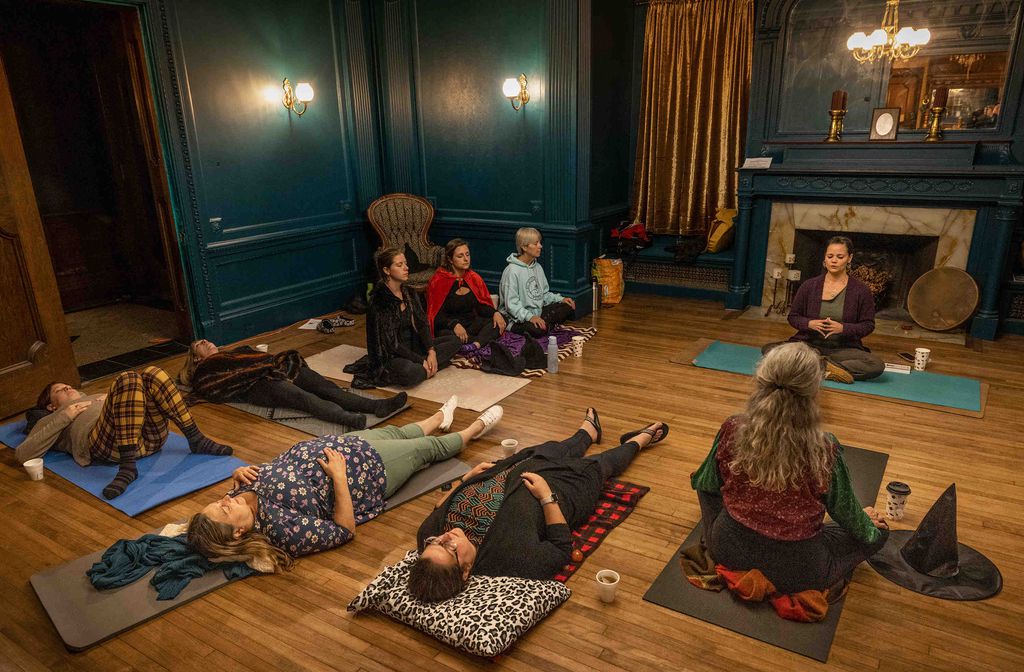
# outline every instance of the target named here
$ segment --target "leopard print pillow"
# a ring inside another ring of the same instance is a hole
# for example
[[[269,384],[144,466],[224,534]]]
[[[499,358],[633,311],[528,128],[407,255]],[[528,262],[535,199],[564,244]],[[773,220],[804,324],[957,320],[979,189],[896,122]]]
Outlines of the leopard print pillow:
[[[570,597],[571,591],[561,582],[507,577],[471,577],[465,590],[455,598],[434,604],[424,603],[413,597],[407,590],[409,568],[418,557],[417,550],[408,552],[402,561],[386,568],[348,605],[348,611],[356,612],[373,609],[414,627],[448,644],[474,654],[486,657],[496,656],[509,647],[524,633]]]

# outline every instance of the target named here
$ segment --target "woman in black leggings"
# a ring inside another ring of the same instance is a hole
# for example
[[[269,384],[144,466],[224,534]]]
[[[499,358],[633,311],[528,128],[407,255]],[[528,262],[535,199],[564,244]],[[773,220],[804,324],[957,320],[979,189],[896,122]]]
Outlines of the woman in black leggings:
[[[354,430],[366,428],[366,414],[386,416],[403,407],[407,401],[407,395],[403,392],[386,399],[367,398],[339,387],[308,367],[296,350],[273,354],[263,353],[246,345],[223,353],[208,339],[192,342],[183,370],[179,375],[179,382],[192,386],[192,395],[216,402],[241,401],[261,406],[295,409],[306,412],[319,419],[346,426]]]
[[[388,248],[377,254],[376,265],[380,278],[371,292],[366,328],[368,357],[351,370],[359,375],[361,384],[413,386],[435,375],[438,370],[446,366],[463,345],[457,336],[450,334],[433,337],[419,297],[405,285],[409,274],[405,255],[396,248]]]

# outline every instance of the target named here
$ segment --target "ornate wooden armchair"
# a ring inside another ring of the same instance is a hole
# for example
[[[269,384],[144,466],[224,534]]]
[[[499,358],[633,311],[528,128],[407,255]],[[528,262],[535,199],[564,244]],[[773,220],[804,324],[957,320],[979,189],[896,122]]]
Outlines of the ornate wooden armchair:
[[[404,252],[410,267],[409,286],[419,291],[424,291],[428,282],[443,260],[444,248],[433,243],[428,239],[428,232],[435,214],[434,208],[427,199],[406,193],[394,193],[382,196],[371,203],[367,211],[368,219],[383,242],[377,251],[389,247],[394,247]]]

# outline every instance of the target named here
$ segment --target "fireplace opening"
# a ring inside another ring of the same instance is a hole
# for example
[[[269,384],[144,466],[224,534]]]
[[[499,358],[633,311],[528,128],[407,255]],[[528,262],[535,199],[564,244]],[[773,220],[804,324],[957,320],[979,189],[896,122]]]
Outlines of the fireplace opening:
[[[851,274],[869,286],[875,299],[876,318],[907,321],[911,319],[905,305],[910,288],[917,279],[935,266],[939,238],[935,236],[846,232],[796,229],[793,252],[796,257],[794,268],[800,270],[802,281],[820,275],[823,271],[822,263],[828,240],[835,235],[847,235],[855,247]]]

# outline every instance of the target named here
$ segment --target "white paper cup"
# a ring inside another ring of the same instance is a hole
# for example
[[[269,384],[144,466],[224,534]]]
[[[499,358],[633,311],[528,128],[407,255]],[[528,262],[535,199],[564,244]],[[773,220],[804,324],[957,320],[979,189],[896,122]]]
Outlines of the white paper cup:
[[[620,576],[616,571],[606,569],[598,571],[595,578],[598,586],[598,595],[601,601],[605,603],[610,603],[614,601],[616,594],[618,584],[620,580]]]
[[[265,353],[268,352],[268,344],[259,344],[254,346],[256,350],[260,351]]]
[[[926,368],[930,360],[930,349],[926,348],[915,348],[915,355],[914,368],[919,371],[924,371]]]
[[[510,457],[517,452],[519,443],[516,439],[506,439],[501,441],[502,452],[504,458]]]
[[[583,353],[583,346],[586,339],[582,336],[573,336],[572,339],[572,350],[574,357],[582,357]]]
[[[36,481],[42,480],[44,475],[43,458],[35,458],[22,463],[31,480]]]

